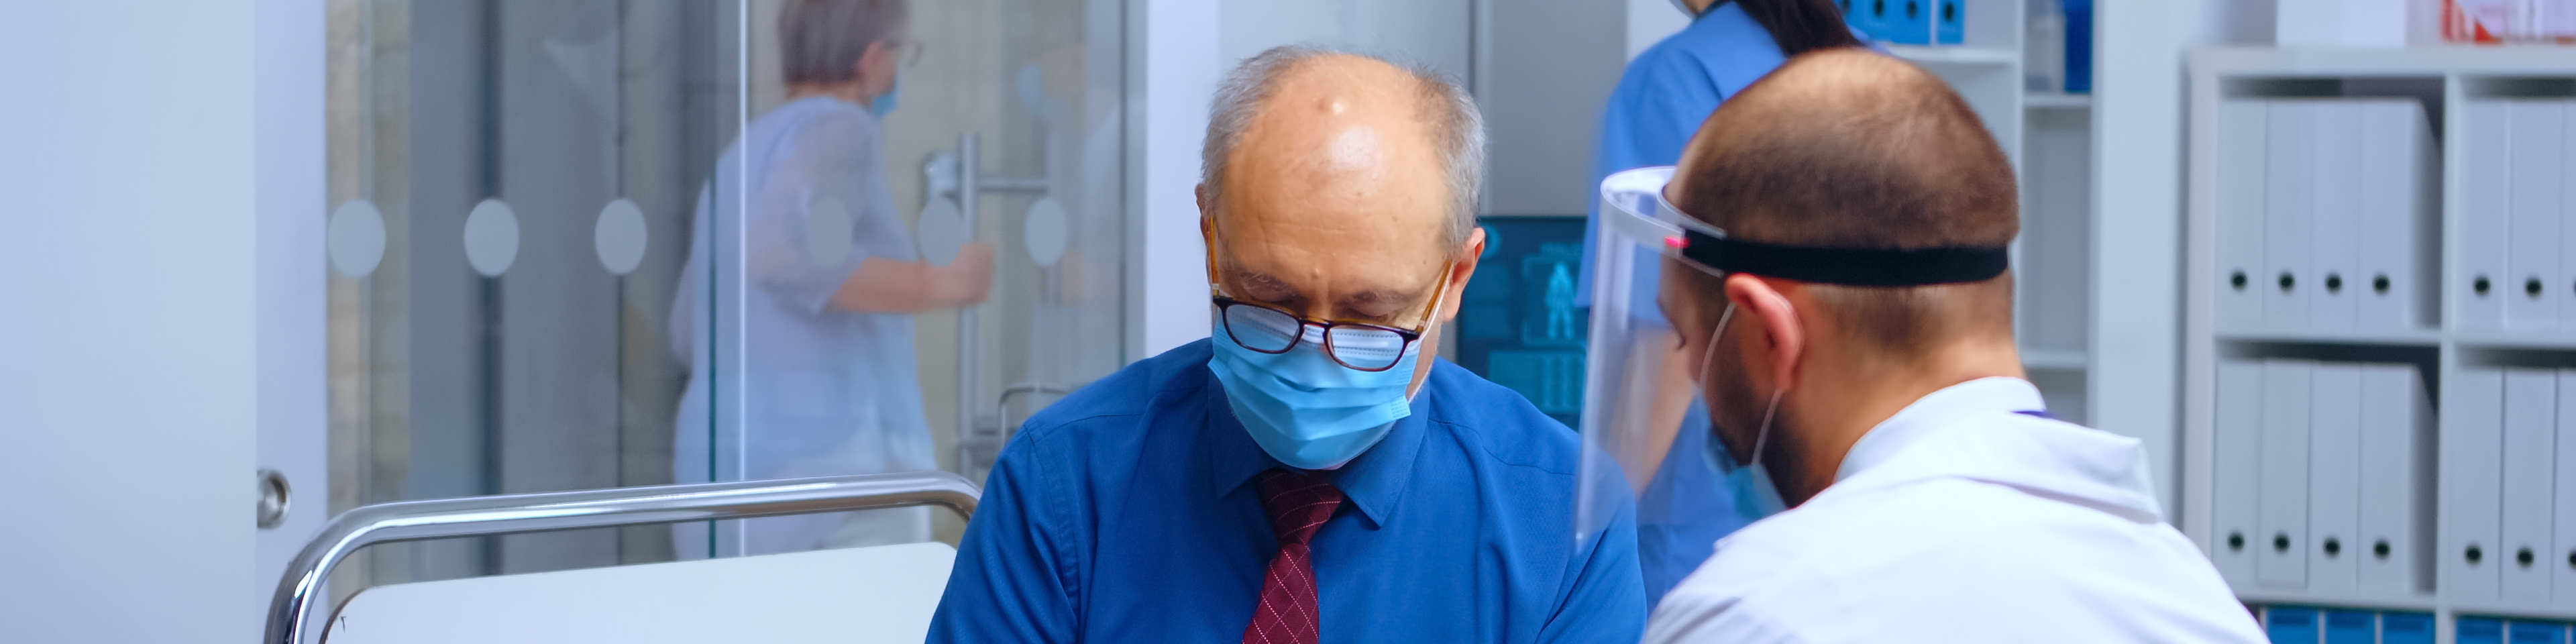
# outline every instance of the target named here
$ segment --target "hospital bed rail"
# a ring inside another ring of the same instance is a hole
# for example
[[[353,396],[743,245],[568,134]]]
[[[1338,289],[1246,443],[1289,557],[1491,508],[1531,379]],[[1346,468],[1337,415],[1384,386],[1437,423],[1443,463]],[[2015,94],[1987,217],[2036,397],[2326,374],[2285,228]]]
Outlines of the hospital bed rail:
[[[944,470],[810,478],[653,486],[396,502],[357,507],[334,517],[288,566],[269,607],[264,644],[306,644],[317,628],[309,619],[327,574],[352,553],[367,546],[403,541],[645,524],[719,520],[930,505],[946,508],[970,518],[980,497],[980,489],[964,478]]]

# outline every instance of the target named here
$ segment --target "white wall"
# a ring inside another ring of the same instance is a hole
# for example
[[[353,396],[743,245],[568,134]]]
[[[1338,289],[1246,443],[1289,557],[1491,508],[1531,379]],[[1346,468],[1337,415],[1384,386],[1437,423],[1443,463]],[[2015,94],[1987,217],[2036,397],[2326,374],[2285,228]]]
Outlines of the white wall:
[[[292,494],[283,524],[258,532],[256,567],[249,589],[263,603],[276,587],[286,565],[325,522],[328,504],[326,319],[325,232],[325,25],[323,0],[259,0],[255,17],[256,219],[257,294],[256,307],[256,469],[274,469],[288,478]]]
[[[1646,49],[1690,25],[1692,21],[1689,16],[1673,6],[1671,0],[1625,0],[1626,58],[1632,60]]]
[[[1584,215],[1598,194],[1591,177],[1601,113],[1628,60],[1635,0],[1485,0],[1487,12],[1476,93],[1487,120],[1489,138],[1486,213],[1496,215]],[[1658,0],[1643,13],[1681,15],[1668,2]]]
[[[2094,320],[2099,321],[2091,341],[2090,415],[2096,427],[2142,439],[2148,446],[2168,521],[2183,525],[2182,513],[2206,513],[2206,509],[2177,506],[2180,475],[2180,345],[2183,135],[2185,106],[2184,56],[2191,48],[2227,44],[2270,44],[2272,3],[2228,0],[2173,0],[2166,2],[2103,2],[2096,5],[2094,152],[2096,222]]]
[[[0,108],[0,249],[0,477],[0,515],[10,519],[0,536],[0,642],[244,642],[257,638],[261,603],[244,590],[252,575],[254,378],[253,9],[249,1],[157,3],[147,10],[119,3],[13,2],[0,20],[0,84],[11,96]]]
[[[1204,247],[1199,235],[1195,192],[1200,172],[1199,151],[1206,125],[1208,100],[1229,64],[1221,60],[1221,16],[1217,3],[1200,0],[1131,0],[1128,63],[1128,202],[1134,217],[1130,231],[1132,261],[1128,269],[1131,317],[1128,359],[1139,360],[1209,335]]]
[[[1473,0],[1306,0],[1295,2],[1268,0],[1225,0],[1222,4],[1222,64],[1226,68],[1274,46],[1297,44],[1314,45],[1369,53],[1426,65],[1465,82],[1470,70]]]

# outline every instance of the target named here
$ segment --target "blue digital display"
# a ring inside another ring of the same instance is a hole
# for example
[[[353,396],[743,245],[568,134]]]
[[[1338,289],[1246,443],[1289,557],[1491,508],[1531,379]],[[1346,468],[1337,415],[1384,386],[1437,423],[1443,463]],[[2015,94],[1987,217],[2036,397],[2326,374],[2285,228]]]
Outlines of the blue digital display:
[[[1470,371],[1524,395],[1542,412],[1572,427],[1578,423],[1582,402],[1585,356],[1589,334],[1588,309],[1575,306],[1574,292],[1581,263],[1581,247],[1586,219],[1580,216],[1512,216],[1484,218],[1481,224],[1486,233],[1486,248],[1463,295],[1456,325],[1456,351],[1450,358]]]

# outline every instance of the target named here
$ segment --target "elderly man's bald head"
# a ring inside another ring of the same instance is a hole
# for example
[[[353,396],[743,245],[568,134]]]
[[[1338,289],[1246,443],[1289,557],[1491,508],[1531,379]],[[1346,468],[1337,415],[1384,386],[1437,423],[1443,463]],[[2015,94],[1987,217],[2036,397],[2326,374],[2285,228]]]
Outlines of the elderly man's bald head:
[[[1444,242],[1456,245],[1473,228],[1477,199],[1481,189],[1485,138],[1480,111],[1466,91],[1436,72],[1422,66],[1405,66],[1374,56],[1287,45],[1269,50],[1243,62],[1227,79],[1214,98],[1208,132],[1202,147],[1203,185],[1212,203],[1221,206],[1231,185],[1230,174],[1239,165],[1277,160],[1266,158],[1245,159],[1246,153],[1276,155],[1277,149],[1246,150],[1255,138],[1294,145],[1300,141],[1332,145],[1372,117],[1390,117],[1363,129],[1407,139],[1398,143],[1431,154],[1432,166],[1448,192],[1436,214],[1443,216],[1438,229]],[[1326,153],[1284,159],[1290,162],[1350,157],[1356,140]]]
[[[1857,49],[1835,49],[1800,55],[1724,103],[1706,120],[1685,151],[1666,197],[1678,208],[1743,240],[1778,244],[1867,249],[2004,246],[2018,234],[2018,198],[2011,164],[1975,114],[1940,78],[1906,61]],[[1902,288],[1815,286],[1819,300],[1845,313],[1851,335],[1900,355],[1939,337],[1961,333],[2010,333],[2010,273],[1987,282]],[[1704,288],[1715,288],[1714,280],[1690,279]]]

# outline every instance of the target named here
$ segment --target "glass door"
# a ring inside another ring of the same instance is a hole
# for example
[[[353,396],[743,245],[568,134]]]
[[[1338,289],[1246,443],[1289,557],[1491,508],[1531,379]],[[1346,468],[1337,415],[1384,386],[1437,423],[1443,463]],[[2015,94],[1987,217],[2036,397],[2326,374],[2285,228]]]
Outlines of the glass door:
[[[977,479],[1021,419],[1123,363],[1122,22],[1117,0],[1006,0],[984,3],[871,0],[557,0],[454,2],[334,0],[329,4],[331,510],[396,500],[938,468]],[[953,542],[963,525],[945,515],[918,509],[392,544],[353,560],[334,580],[343,593],[380,583],[938,539]]]
[[[1013,0],[995,3],[753,2],[748,24],[748,121],[739,143],[718,165],[708,243],[693,252],[691,277],[707,279],[705,364],[682,398],[683,415],[709,413],[707,441],[682,441],[681,477],[738,480],[939,468],[979,478],[1014,423],[1031,410],[1120,365],[1119,12],[1109,0]],[[708,536],[679,535],[681,556],[744,554],[954,538],[961,528],[952,517],[919,508],[757,520],[710,527]]]

